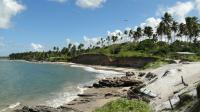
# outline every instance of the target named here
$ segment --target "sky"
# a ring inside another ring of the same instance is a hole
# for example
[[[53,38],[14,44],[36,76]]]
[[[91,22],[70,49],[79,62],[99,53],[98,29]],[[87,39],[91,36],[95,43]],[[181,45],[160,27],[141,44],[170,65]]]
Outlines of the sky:
[[[160,19],[164,12],[170,12],[178,22],[184,22],[184,18],[187,16],[200,16],[200,0],[0,0],[0,56],[6,56],[11,53],[31,51],[46,51],[51,49],[55,46],[64,47],[70,42],[74,44],[82,43],[87,44],[98,41],[99,37],[105,37],[118,31],[122,31],[129,28],[134,28],[137,26],[145,27],[143,26],[151,26],[155,28],[161,20]]]

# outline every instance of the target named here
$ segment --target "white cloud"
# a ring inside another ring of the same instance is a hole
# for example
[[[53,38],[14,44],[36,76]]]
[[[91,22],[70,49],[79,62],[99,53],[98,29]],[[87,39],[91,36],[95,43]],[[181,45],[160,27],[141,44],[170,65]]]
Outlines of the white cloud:
[[[116,30],[113,32],[108,31],[108,36],[119,36],[119,34],[122,35],[124,33],[120,30]]]
[[[147,19],[146,18],[145,22],[140,24],[140,27],[144,28],[146,26],[150,26],[155,30],[157,26],[158,26],[161,21],[161,19],[159,18],[155,19],[157,18],[151,17]]]
[[[96,45],[96,44],[100,39],[100,37],[88,38],[90,37],[85,36],[83,37],[84,41],[84,44],[86,48],[90,46],[91,45]]]
[[[179,22],[185,22],[185,18],[194,8],[194,3],[190,1],[186,2],[177,2],[174,6],[166,8],[162,7],[159,8],[157,12],[157,16],[158,14],[162,15],[166,12],[167,12],[173,15],[174,18]],[[200,0],[195,0],[198,1]]]
[[[49,1],[61,3],[64,3],[68,1],[66,0],[47,0]]]
[[[200,0],[194,0],[195,7],[199,14],[200,14]]]
[[[31,43],[31,45],[32,49],[36,51],[40,51],[44,50],[44,47],[40,44]]]
[[[9,28],[11,25],[11,19],[14,15],[15,16],[23,10],[26,8],[16,0],[0,0],[0,30],[1,28],[4,29]]]
[[[67,38],[66,41],[67,46],[71,41],[71,39]]]
[[[185,21],[185,17],[194,9],[194,6],[192,2],[177,2],[173,7],[169,8],[167,12],[171,13],[172,14],[176,17],[178,21],[183,22]]]
[[[82,8],[86,8],[93,9],[101,7],[103,4],[104,2],[105,4],[106,0],[76,0],[76,5]]]

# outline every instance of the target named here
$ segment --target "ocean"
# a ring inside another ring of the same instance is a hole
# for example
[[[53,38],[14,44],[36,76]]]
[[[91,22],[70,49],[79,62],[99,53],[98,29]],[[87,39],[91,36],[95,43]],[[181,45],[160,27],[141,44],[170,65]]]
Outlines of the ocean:
[[[123,74],[117,72],[100,70],[96,70],[90,67],[84,66],[79,66],[75,64],[61,64],[37,63],[33,63],[21,61],[0,60],[0,112],[2,112],[10,108],[14,108],[20,105],[20,104],[24,105],[45,105],[53,107],[57,107],[62,105],[72,100],[77,97],[77,94],[83,93],[85,85],[90,85],[99,78],[108,77],[118,76]]]

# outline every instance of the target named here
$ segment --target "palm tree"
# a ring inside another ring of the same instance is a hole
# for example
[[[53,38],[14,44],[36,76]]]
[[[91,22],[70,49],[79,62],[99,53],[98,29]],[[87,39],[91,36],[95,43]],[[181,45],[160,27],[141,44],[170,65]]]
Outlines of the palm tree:
[[[135,31],[132,30],[132,28],[129,32],[129,35],[130,41],[133,37],[134,38]]]
[[[144,29],[144,36],[145,34],[148,38],[149,36],[149,40],[152,36],[153,34],[153,28],[149,26],[146,26]]]
[[[109,45],[111,39],[110,36],[107,36],[106,41],[107,39],[107,44]]]
[[[85,44],[80,43],[82,44],[79,44],[78,49],[80,51],[83,49],[84,45]]]
[[[171,28],[172,32],[173,30],[174,36],[174,42],[176,39],[176,34],[178,30],[178,22],[174,21],[173,22]]]
[[[159,33],[166,35],[167,35],[168,40],[168,42],[170,38],[171,40],[171,30],[170,32],[173,20],[172,16],[170,15],[172,14],[167,13],[166,12],[162,18],[161,25],[162,28],[160,30],[162,31]]]
[[[68,49],[71,49],[72,45],[70,42],[68,45]]]
[[[112,36],[112,40],[113,44],[118,40],[118,36]]]
[[[53,50],[56,51],[57,47],[55,46],[54,45]]]
[[[159,36],[161,37],[161,41],[163,41],[163,36],[165,33],[164,29],[165,31],[165,26],[163,21],[162,20],[159,24],[159,25],[156,32],[158,35]]]
[[[166,12],[162,18],[162,20],[164,23],[166,27],[168,27],[172,25],[173,19],[172,15]]]
[[[181,37],[181,41],[183,41],[183,38],[182,37],[187,34],[186,25],[184,23],[180,23],[182,24],[179,24],[178,28],[178,32],[177,36],[180,37]]]
[[[185,19],[186,23],[186,27],[188,32],[187,35],[189,37],[190,41],[190,43],[193,37],[197,37],[199,32],[199,23],[197,22],[199,22],[197,17],[186,17]]]
[[[134,38],[137,42],[142,35],[143,35],[142,32],[142,28],[140,27],[139,26],[134,34]]]

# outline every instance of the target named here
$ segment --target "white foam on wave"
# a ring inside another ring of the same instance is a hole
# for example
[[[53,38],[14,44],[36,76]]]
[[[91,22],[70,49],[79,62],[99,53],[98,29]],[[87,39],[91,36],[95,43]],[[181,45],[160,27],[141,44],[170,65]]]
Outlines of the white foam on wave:
[[[122,76],[125,74],[123,73],[109,70],[98,70],[94,68],[82,65],[70,64],[70,67],[82,68],[87,71],[97,73],[98,74],[97,77],[98,78],[112,77],[117,76]]]
[[[80,84],[76,87],[78,88],[68,88],[64,90],[63,91],[65,92],[55,93],[56,95],[53,96],[57,96],[52,100],[46,101],[47,106],[55,107],[56,108],[60,106],[68,103],[77,98],[78,98],[77,94],[83,94],[84,92],[87,88],[84,87],[86,86],[90,86],[98,79],[99,79],[110,77],[122,76],[125,74],[123,73],[114,71],[106,70],[98,70],[94,68],[82,65],[78,65],[73,63],[69,63],[67,64],[71,66],[69,67],[80,68],[81,68],[89,72],[95,73],[95,74],[97,77],[98,78],[94,80],[92,80],[83,84]]]
[[[53,95],[56,97],[52,100],[50,100],[46,101],[46,105],[52,107],[56,108],[63,105],[68,103],[77,98],[79,97],[76,95],[80,94],[84,94],[82,93],[88,88],[82,88],[84,87],[77,86],[77,88],[74,88],[78,90],[70,89],[70,88],[67,90],[62,90],[66,92],[54,93],[57,95]]]
[[[20,106],[21,103],[19,102],[12,104],[8,106],[8,107],[1,110],[0,111],[1,112],[5,112],[11,109],[13,109],[19,106]]]

